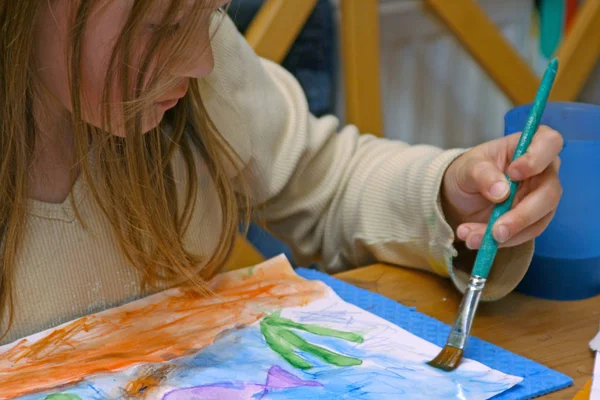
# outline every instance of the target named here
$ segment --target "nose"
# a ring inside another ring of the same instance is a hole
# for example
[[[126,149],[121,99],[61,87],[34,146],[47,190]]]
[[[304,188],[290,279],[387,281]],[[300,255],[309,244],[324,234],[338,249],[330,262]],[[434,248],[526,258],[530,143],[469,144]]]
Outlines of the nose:
[[[182,60],[181,65],[177,72],[183,77],[190,78],[202,78],[208,76],[214,68],[215,63],[212,48],[209,41],[207,41],[206,45],[197,47],[195,49],[189,50],[187,56]]]

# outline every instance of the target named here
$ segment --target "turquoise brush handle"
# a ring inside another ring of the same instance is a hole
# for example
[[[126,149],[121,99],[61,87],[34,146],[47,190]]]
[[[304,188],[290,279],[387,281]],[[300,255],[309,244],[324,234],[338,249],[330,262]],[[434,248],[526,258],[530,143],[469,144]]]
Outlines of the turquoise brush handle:
[[[494,225],[501,216],[511,209],[515,195],[517,191],[518,183],[511,180],[507,177],[510,187],[510,193],[508,197],[504,202],[497,204],[494,208],[490,218],[472,271],[472,275],[487,279],[495,258],[498,248],[498,244],[493,237],[492,232]],[[513,161],[525,154],[535,134],[539,127],[540,121],[558,69],[558,59],[551,60],[545,72],[531,109],[528,118],[513,156]]]

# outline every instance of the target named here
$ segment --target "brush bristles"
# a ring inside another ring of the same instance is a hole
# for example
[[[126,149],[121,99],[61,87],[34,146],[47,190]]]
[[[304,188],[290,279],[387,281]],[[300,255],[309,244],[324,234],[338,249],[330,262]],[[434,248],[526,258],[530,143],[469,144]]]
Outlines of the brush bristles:
[[[442,350],[432,361],[428,362],[428,365],[446,371],[452,371],[458,367],[462,358],[463,354],[463,350],[458,348],[446,345]]]

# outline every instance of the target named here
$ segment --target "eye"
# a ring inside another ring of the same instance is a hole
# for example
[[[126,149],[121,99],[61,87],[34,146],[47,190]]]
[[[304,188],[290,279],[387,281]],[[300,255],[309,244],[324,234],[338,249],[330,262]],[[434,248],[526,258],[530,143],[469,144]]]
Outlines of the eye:
[[[176,24],[171,24],[166,26],[158,24],[148,24],[148,28],[151,33],[154,33],[161,32],[168,36],[172,36],[176,35],[179,31],[181,27],[181,23],[174,23]]]

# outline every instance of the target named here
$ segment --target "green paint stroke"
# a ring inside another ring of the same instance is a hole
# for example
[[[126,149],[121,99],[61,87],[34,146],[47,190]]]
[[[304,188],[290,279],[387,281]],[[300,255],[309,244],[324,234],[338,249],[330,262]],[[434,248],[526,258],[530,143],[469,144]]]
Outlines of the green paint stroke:
[[[301,369],[309,369],[313,367],[312,365],[294,352],[294,347],[287,341],[279,335],[279,331],[277,328],[273,328],[266,324],[261,324],[261,331],[266,341],[270,348],[282,356],[285,360],[296,368]]]
[[[361,365],[362,360],[342,355],[316,345],[310,343],[290,330],[292,329],[301,330],[321,336],[333,337],[357,343],[363,343],[363,337],[355,333],[345,332],[335,330],[315,325],[297,323],[288,319],[280,317],[280,313],[275,313],[262,320],[260,324],[261,332],[270,348],[281,356],[288,362],[296,368],[301,369],[309,369],[314,366],[298,355],[296,352],[300,351],[314,355],[329,364],[342,367]]]
[[[280,334],[282,338],[298,348],[298,349],[312,354],[322,359],[328,363],[337,366],[354,366],[362,364],[361,360],[338,354],[322,347],[311,344],[292,332],[287,330],[282,330]]]
[[[360,334],[349,332],[344,332],[312,324],[305,324],[297,323],[288,319],[279,317],[278,314],[275,318],[273,315],[266,317],[267,322],[271,325],[291,328],[305,331],[316,335],[323,336],[334,337],[356,343],[363,343],[364,339]]]
[[[59,393],[61,394],[53,394],[48,396],[43,400],[82,400],[81,397],[75,394],[63,393]]]

